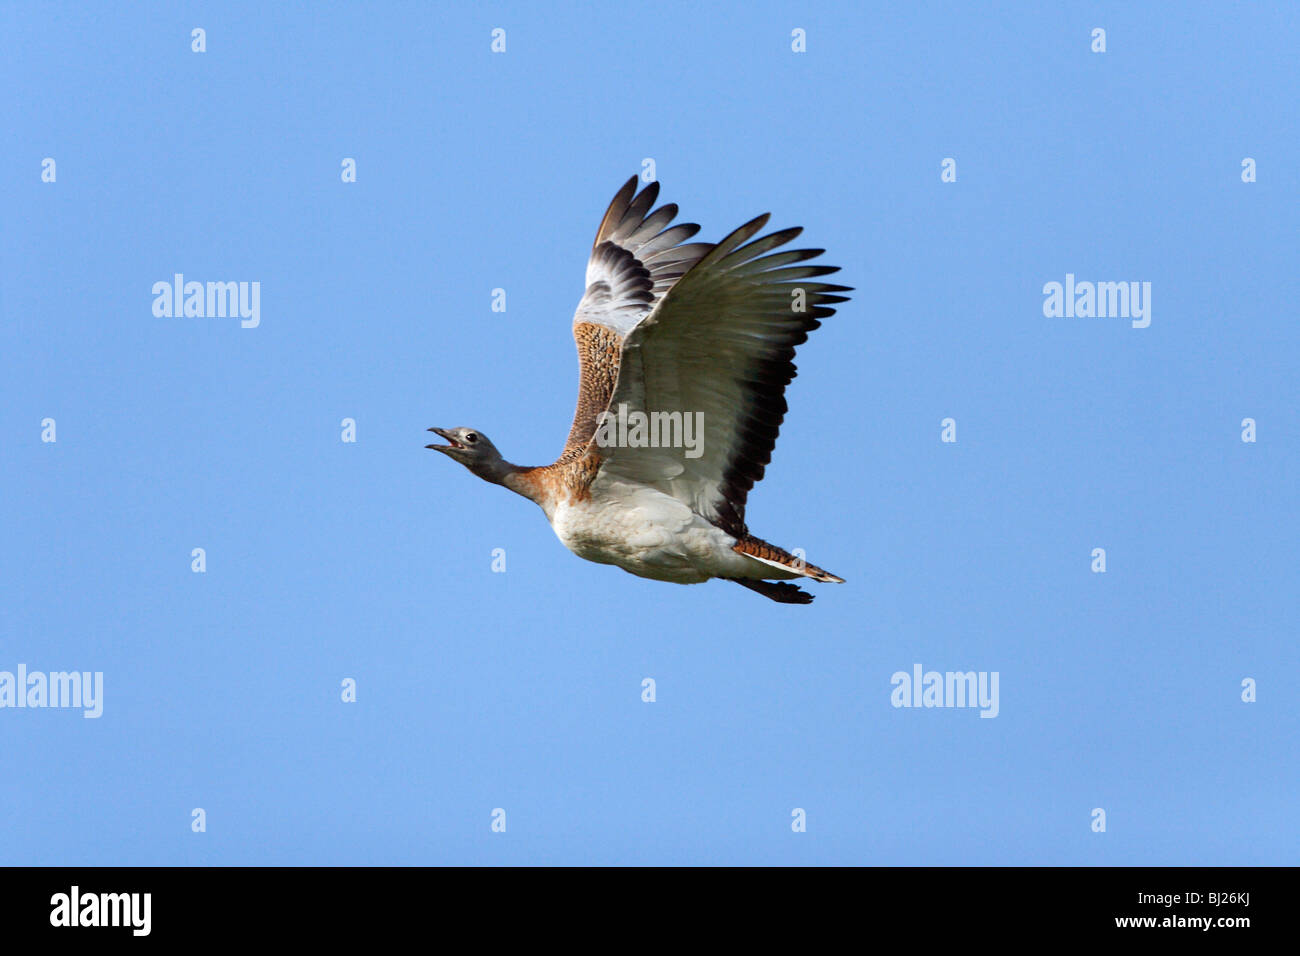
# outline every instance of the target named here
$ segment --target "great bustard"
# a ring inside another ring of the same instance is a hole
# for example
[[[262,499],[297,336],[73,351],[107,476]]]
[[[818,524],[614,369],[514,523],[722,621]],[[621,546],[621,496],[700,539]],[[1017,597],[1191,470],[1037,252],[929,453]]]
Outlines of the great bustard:
[[[838,266],[800,265],[825,251],[810,249],[771,252],[801,234],[797,226],[748,241],[768,223],[768,213],[751,220],[718,243],[685,242],[701,228],[694,224],[669,225],[679,209],[672,203],[650,212],[660,188],[656,181],[637,193],[635,176],[616,194],[600,224],[586,271],[586,289],[572,324],[580,362],[580,390],[574,419],[563,454],[550,466],[522,467],[507,463],[481,430],[430,428],[450,444],[426,446],[457,460],[482,479],[501,485],[540,504],[560,541],[578,556],[651,579],[686,584],[717,578],[729,579],[781,603],[810,603],[813,595],[783,581],[800,578],[839,583],[842,579],[750,534],[743,520],[748,493],[765,472],[787,407],[783,390],[795,375],[794,350],[851,288],[811,280],[838,271]]]

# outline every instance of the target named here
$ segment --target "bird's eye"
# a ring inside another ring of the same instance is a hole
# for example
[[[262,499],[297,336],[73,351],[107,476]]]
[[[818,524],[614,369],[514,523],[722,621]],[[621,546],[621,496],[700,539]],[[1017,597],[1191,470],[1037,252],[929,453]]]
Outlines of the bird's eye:
[[[477,442],[478,438],[477,434],[472,432],[468,432],[465,436],[465,441],[471,444]]]

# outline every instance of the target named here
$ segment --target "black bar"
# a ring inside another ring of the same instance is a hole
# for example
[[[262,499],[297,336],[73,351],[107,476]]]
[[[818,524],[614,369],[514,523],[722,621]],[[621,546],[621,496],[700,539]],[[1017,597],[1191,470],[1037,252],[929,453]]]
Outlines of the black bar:
[[[629,942],[697,921],[743,938],[762,938],[776,923],[815,933],[842,928],[864,942],[880,930],[905,931],[927,947],[936,940],[1106,939],[1163,940],[1176,945],[1199,938],[1229,945],[1286,930],[1298,872],[1295,868],[692,868],[468,868],[12,868],[0,872],[0,922],[8,942],[24,938],[92,945],[112,937],[186,941],[275,939],[376,942],[416,929],[474,928],[502,933],[622,926]],[[75,885],[79,920],[118,915],[119,927],[55,925],[51,921],[70,923]],[[147,936],[143,931],[145,893],[149,900]]]

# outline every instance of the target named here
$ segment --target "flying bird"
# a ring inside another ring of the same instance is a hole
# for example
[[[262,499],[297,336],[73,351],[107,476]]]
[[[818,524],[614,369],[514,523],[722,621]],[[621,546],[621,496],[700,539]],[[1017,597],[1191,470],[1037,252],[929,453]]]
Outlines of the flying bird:
[[[768,223],[769,213],[756,217],[716,243],[688,242],[701,228],[693,223],[671,225],[679,209],[671,203],[650,211],[660,193],[657,181],[638,192],[635,175],[614,196],[598,228],[586,271],[586,289],[572,322],[581,372],[577,408],[563,453],[552,465],[524,467],[508,463],[481,430],[465,427],[428,429],[449,443],[426,445],[461,463],[481,479],[501,485],[539,504],[560,541],[577,556],[659,581],[690,584],[721,577],[782,603],[810,604],[812,595],[788,581],[800,579],[842,583],[840,578],[750,534],[744,520],[748,493],[765,472],[787,408],[783,391],[795,376],[794,351],[852,288],[816,281],[839,267],[802,264],[822,254],[821,248],[775,251],[802,233],[798,226],[754,238]]]

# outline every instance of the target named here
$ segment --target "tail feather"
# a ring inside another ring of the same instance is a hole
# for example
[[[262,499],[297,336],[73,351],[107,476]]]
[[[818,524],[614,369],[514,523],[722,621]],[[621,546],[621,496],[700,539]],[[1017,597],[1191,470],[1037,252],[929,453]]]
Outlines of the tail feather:
[[[766,564],[825,583],[844,583],[843,579],[780,548],[751,535],[747,535],[733,546],[733,550]]]

